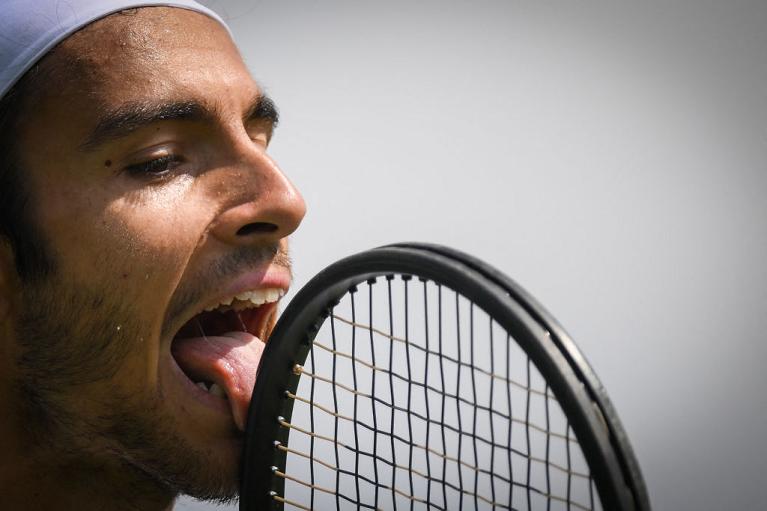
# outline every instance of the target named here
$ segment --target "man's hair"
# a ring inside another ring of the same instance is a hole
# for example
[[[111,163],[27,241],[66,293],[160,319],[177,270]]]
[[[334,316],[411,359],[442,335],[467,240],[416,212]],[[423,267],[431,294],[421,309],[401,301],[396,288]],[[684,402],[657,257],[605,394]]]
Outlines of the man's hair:
[[[32,107],[41,90],[46,87],[46,82],[50,83],[51,76],[45,69],[45,62],[40,62],[31,68],[0,100],[0,243],[6,242],[13,252],[16,270],[23,281],[43,279],[53,271],[53,262],[41,232],[34,220],[34,214],[31,204],[34,192],[30,187],[22,166],[19,151],[19,134],[22,117],[26,115],[33,116]]]

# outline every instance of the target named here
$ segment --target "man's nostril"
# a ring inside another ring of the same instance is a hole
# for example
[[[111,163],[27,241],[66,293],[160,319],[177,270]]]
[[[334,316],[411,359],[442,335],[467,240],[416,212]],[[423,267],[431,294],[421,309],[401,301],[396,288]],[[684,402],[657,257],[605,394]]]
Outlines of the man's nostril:
[[[265,222],[254,222],[243,226],[237,232],[237,236],[245,236],[256,233],[270,233],[275,232],[278,228],[278,226],[274,224]]]

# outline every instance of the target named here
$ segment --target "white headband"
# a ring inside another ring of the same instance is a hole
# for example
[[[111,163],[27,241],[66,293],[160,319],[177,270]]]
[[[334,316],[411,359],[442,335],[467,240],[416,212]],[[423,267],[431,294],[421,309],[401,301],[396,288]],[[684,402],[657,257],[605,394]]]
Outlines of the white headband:
[[[89,23],[113,13],[130,8],[153,6],[168,6],[188,9],[202,13],[216,20],[229,30],[226,24],[215,12],[192,0],[152,1],[120,0],[3,0],[0,9],[0,98],[39,60],[57,44]]]

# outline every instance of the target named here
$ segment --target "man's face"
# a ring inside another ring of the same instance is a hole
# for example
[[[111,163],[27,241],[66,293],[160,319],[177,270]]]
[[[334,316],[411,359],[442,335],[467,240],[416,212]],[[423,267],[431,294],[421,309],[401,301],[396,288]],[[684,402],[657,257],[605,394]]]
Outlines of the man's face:
[[[274,320],[275,301],[291,280],[285,238],[299,225],[305,210],[302,199],[265,151],[271,132],[271,111],[223,27],[201,14],[174,8],[149,8],[109,17],[68,39],[52,57],[68,61],[67,77],[50,89],[23,121],[19,149],[21,165],[33,195],[29,206],[53,263],[53,274],[39,281],[22,282],[14,310],[20,410],[39,442],[47,438],[52,454],[62,466],[82,465],[120,474],[126,467],[172,488],[202,497],[231,495],[236,489],[244,416],[263,344],[255,337],[267,337]]]

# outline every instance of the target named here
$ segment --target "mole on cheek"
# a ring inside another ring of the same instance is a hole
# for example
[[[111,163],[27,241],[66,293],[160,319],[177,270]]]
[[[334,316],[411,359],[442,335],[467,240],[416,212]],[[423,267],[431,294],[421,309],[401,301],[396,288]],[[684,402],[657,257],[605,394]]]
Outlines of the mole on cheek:
[[[104,163],[105,167],[110,167],[112,165],[112,161],[110,160],[106,160]]]

